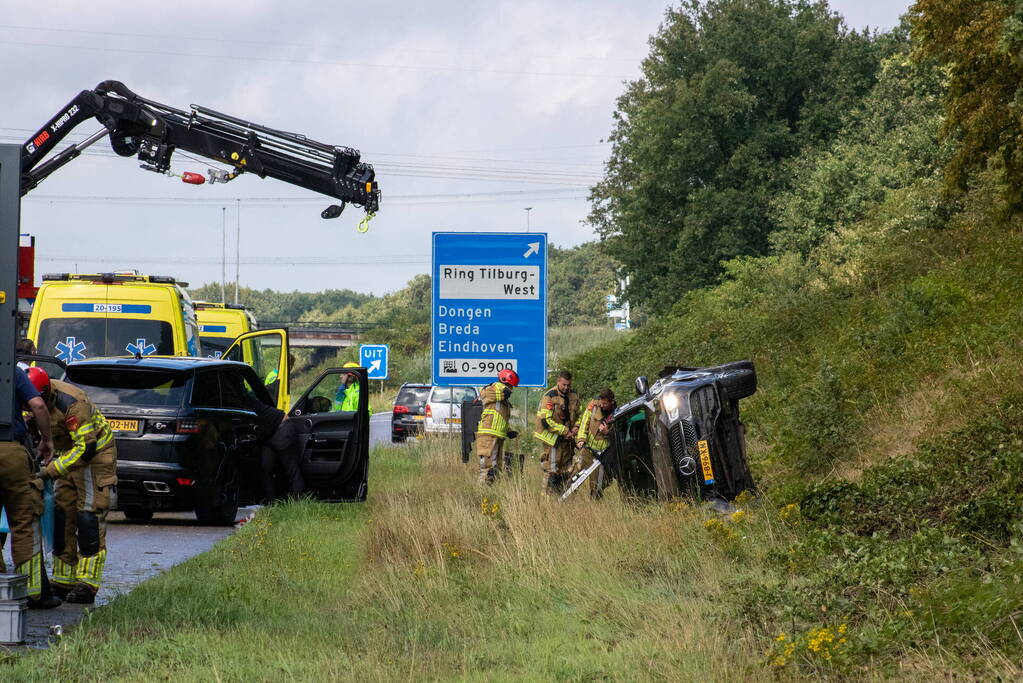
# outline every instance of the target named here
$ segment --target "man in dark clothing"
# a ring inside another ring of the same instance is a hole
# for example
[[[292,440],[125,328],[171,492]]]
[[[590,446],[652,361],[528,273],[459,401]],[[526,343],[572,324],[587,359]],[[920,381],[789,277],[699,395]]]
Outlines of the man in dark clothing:
[[[12,436],[16,442],[0,442],[0,502],[6,510],[12,537],[12,556],[15,566],[15,572],[28,575],[29,608],[51,608],[61,605],[60,599],[53,595],[43,563],[42,537],[39,521],[43,506],[41,481],[34,475],[30,454],[22,444],[27,437],[27,429],[21,414],[22,408],[32,411],[41,435],[38,454],[44,459],[52,456],[54,445],[50,432],[49,413],[39,392],[31,382],[23,369],[14,367],[14,379],[16,403],[12,419]],[[0,572],[5,569],[0,557]]]
[[[304,494],[304,481],[299,465],[299,448],[297,435],[294,425],[280,409],[266,404],[254,397],[250,397],[250,406],[257,416],[257,435],[262,442],[261,461],[261,476],[264,494],[267,504],[277,499],[274,477],[275,466],[279,462],[288,479],[290,488],[289,494],[298,498]]]

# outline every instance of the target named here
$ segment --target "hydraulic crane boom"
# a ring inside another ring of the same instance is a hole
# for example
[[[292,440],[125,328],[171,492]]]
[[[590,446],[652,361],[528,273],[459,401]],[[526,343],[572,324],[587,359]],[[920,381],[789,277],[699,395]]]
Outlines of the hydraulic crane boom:
[[[233,167],[231,172],[209,169],[209,182],[227,182],[244,172],[277,179],[338,199],[342,203],[326,208],[321,215],[325,218],[337,217],[347,203],[364,207],[368,214],[378,211],[380,196],[373,167],[361,161],[358,150],[313,141],[302,135],[269,128],[193,104],[188,112],[142,98],[117,81],[104,81],[91,90],[83,90],[61,110],[21,148],[20,192],[23,196],[56,170],[81,154],[86,147],[109,135],[112,148],[119,156],[137,156],[143,169],[168,174],[173,151],[180,150],[199,155]],[[43,161],[73,128],[91,118],[97,119],[105,128]],[[198,184],[206,181],[200,174],[190,174],[183,179]]]

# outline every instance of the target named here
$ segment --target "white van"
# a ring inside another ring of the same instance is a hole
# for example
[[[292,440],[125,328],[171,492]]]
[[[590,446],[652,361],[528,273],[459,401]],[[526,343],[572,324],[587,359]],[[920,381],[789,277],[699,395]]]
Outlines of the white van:
[[[453,386],[449,387],[433,386],[425,407],[425,432],[430,433],[461,432],[461,405],[463,401],[472,401],[479,398],[479,392],[475,386]]]

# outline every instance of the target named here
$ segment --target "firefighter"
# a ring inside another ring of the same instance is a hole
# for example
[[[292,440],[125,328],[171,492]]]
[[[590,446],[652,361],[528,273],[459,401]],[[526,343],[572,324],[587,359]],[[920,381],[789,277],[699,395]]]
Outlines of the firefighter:
[[[580,416],[575,437],[577,450],[572,464],[571,477],[591,466],[594,461],[594,455],[606,449],[609,444],[610,418],[616,407],[614,393],[610,388],[606,388],[599,393],[598,397],[590,402]],[[605,485],[605,476],[604,467],[600,466],[596,472],[589,477],[590,497],[599,497]]]
[[[41,435],[38,451],[41,457],[48,458],[52,456],[53,444],[49,434],[49,415],[43,400],[23,369],[14,367],[15,406],[12,423],[12,442],[0,442],[0,502],[6,510],[11,534],[11,553],[16,572],[28,576],[28,606],[32,608],[51,608],[61,605],[61,600],[54,596],[47,580],[43,558],[42,537],[39,520],[43,510],[42,483],[34,474],[31,455],[21,442],[27,437],[27,429],[21,412],[23,407],[32,412]],[[0,572],[7,571],[0,555]]]
[[[540,400],[536,417],[536,430],[533,436],[544,444],[544,454],[540,460],[543,470],[542,491],[549,493],[560,492],[564,487],[572,461],[574,449],[574,441],[577,431],[576,423],[579,410],[579,397],[571,388],[572,376],[568,370],[561,370],[555,387],[547,391]]]
[[[54,591],[67,602],[93,604],[101,582],[106,556],[105,536],[107,512],[116,501],[116,452],[113,434],[104,417],[79,387],[57,380],[51,380],[42,368],[32,367],[28,375],[48,406],[55,453],[44,464],[43,476],[55,480],[57,508],[55,514],[53,573]]]
[[[504,439],[517,437],[517,432],[508,430],[508,422],[511,411],[510,397],[514,388],[518,386],[519,378],[516,372],[506,368],[498,373],[498,380],[482,389],[481,399],[483,404],[483,409],[476,437],[477,452],[480,458],[479,465],[480,471],[478,480],[480,484],[492,484],[497,474],[504,465]]]

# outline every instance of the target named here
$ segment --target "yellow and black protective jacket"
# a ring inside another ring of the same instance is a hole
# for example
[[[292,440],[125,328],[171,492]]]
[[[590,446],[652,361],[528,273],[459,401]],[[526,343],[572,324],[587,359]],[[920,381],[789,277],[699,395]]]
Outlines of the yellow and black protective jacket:
[[[507,438],[508,426],[511,410],[511,405],[509,401],[511,390],[508,386],[500,382],[494,382],[483,389],[481,396],[483,407],[482,415],[477,431],[477,435],[487,435],[502,439]]]
[[[605,413],[602,409],[598,400],[592,400],[581,414],[579,420],[576,442],[582,442],[582,447],[587,448],[596,453],[604,450],[609,446],[608,432],[600,434],[599,430],[601,423],[606,421],[614,411],[614,405]]]
[[[533,436],[545,444],[553,447],[560,438],[569,438],[570,428],[577,421],[579,410],[579,399],[578,394],[570,389],[565,395],[561,394],[555,387],[546,392],[540,401],[536,417],[536,429]]]
[[[97,454],[111,448],[114,442],[113,434],[103,415],[90,401],[84,391],[73,385],[57,380],[51,380],[51,396],[47,403],[49,409],[55,456],[46,469],[51,478],[66,476],[71,470],[87,466]]]

